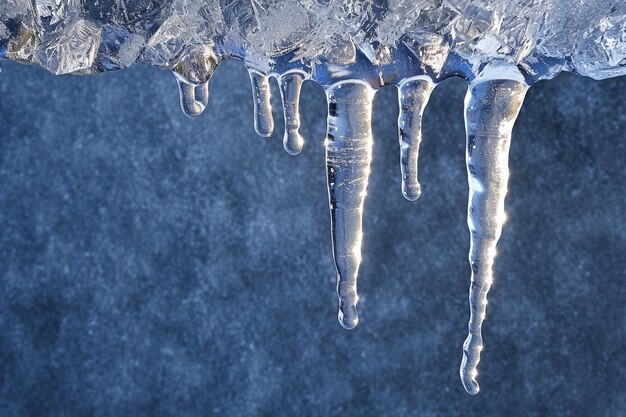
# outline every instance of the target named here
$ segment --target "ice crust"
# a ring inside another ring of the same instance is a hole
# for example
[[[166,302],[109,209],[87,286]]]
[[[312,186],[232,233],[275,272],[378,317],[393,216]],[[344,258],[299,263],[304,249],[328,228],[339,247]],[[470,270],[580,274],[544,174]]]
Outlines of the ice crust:
[[[515,0],[511,1],[421,0],[96,0],[3,0],[0,4],[0,57],[38,64],[56,74],[76,73],[89,74],[126,67],[138,62],[171,69],[189,56],[200,60],[207,56],[240,58],[261,72],[281,71],[281,67],[298,68],[315,76],[315,66],[320,60],[339,65],[353,62],[357,50],[369,59],[374,68],[402,60],[418,60],[419,64],[399,75],[405,77],[418,75],[422,72],[439,78],[455,74],[472,79],[488,62],[499,61],[515,64],[529,80],[552,77],[563,69],[599,79],[626,74],[626,2],[619,0]],[[384,82],[392,83],[396,80],[384,73]]]

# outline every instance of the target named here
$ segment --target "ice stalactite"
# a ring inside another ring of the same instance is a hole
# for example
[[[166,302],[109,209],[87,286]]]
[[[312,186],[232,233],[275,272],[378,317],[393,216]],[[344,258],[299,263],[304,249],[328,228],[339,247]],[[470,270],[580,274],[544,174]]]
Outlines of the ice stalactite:
[[[258,135],[264,137],[271,137],[274,127],[271,104],[270,102],[271,96],[269,81],[268,77],[254,70],[249,70],[252,88],[254,111],[254,123],[255,129]]]
[[[181,107],[185,115],[189,117],[197,117],[204,111],[208,104],[209,95],[208,82],[198,85],[194,85],[183,80],[177,77],[180,96]]]
[[[300,127],[299,102],[301,87],[304,78],[299,73],[289,73],[281,76],[279,80],[283,108],[285,124],[285,129],[283,142],[285,150],[292,155],[298,155],[302,150],[304,143],[303,139],[299,132]]]
[[[375,92],[370,86],[364,83],[349,81],[338,83],[326,88],[328,107],[328,123],[326,144],[326,157],[333,253],[337,274],[337,291],[339,299],[339,321],[344,328],[351,329],[357,325],[358,317],[356,305],[358,301],[357,288],[357,277],[361,260],[362,220],[363,208],[369,176],[373,142],[371,123],[372,100]]]
[[[480,391],[477,381],[477,367],[483,347],[481,331],[486,312],[487,296],[493,280],[493,268],[497,242],[500,237],[505,217],[504,204],[509,174],[508,159],[513,126],[523,102],[528,85],[521,79],[477,79],[470,83],[465,102],[465,114],[467,141],[466,154],[469,187],[468,222],[471,237],[469,259],[471,269],[469,334],[463,345],[463,358],[460,370],[462,382],[468,393],[476,394]]]
[[[197,117],[205,110],[208,104],[209,96],[209,81],[222,58],[217,56],[213,48],[206,46],[201,48],[188,50],[182,55],[177,63],[172,69],[177,81],[179,89],[181,106],[185,115],[192,118]]]
[[[400,146],[400,156],[402,180],[402,191],[406,199],[413,201],[418,199],[421,193],[421,189],[418,179],[418,170],[419,148],[422,138],[421,127],[422,129],[422,115],[434,86],[431,80],[425,77],[420,77],[403,81],[399,86],[399,111],[398,126]]]

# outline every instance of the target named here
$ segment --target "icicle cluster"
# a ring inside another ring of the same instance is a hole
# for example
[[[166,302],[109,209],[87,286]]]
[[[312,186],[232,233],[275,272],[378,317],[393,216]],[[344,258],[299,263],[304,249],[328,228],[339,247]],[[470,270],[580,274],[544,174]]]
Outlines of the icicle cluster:
[[[469,259],[471,270],[469,334],[464,344],[460,378],[471,395],[480,391],[476,379],[482,344],[481,328],[486,315],[487,295],[493,280],[493,263],[505,216],[504,205],[508,176],[508,156],[512,129],[528,87],[540,79],[549,79],[564,70],[598,78],[626,75],[626,3],[605,0],[569,7],[566,0],[514,0],[510,1],[464,0],[231,0],[115,0],[96,2],[73,0],[5,0],[0,6],[0,58],[39,64],[54,73],[92,74],[142,63],[168,68],[175,73],[180,92],[181,106],[186,116],[197,117],[209,104],[209,80],[222,59],[240,59],[249,70],[254,106],[254,126],[259,136],[270,137],[274,127],[270,105],[269,79],[273,77],[279,82],[285,121],[284,148],[292,155],[303,150],[298,104],[302,82],[313,79],[325,88],[328,105],[328,127],[325,142],[333,253],[336,266],[340,324],[349,330],[357,325],[357,280],[361,257],[363,207],[370,171],[373,140],[371,128],[372,100],[377,89],[388,84],[398,86],[400,114],[398,124],[403,195],[409,200],[416,200],[421,192],[418,180],[418,161],[423,111],[435,86],[448,76],[462,76],[469,84],[465,105],[467,140],[466,156],[469,188],[468,220],[471,242]]]

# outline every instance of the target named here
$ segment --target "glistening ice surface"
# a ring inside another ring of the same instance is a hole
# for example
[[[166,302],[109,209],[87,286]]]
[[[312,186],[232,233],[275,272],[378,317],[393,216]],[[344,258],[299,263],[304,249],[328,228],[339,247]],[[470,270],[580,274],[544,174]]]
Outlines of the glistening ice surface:
[[[275,76],[280,83],[286,120],[285,147],[290,153],[298,153],[304,143],[299,134],[298,99],[301,80],[311,78],[326,88],[328,104],[327,166],[334,254],[338,273],[339,315],[343,327],[353,328],[358,321],[356,283],[361,254],[361,223],[371,157],[371,102],[376,89],[387,84],[399,84],[401,113],[399,122],[403,191],[409,200],[418,198],[417,163],[422,111],[434,86],[445,77],[458,75],[471,83],[466,100],[467,160],[470,195],[468,222],[471,233],[470,261],[472,272],[470,295],[471,316],[460,375],[468,392],[477,393],[476,370],[482,348],[481,328],[486,306],[486,295],[492,281],[492,265],[504,218],[504,199],[508,177],[508,153],[512,128],[529,84],[567,70],[597,78],[626,74],[625,5],[607,2],[570,5],[563,2],[333,2],[100,2],[87,6],[77,1],[8,1],[2,8],[0,34],[3,57],[29,63],[38,63],[54,73],[92,74],[141,62],[173,69],[179,80],[182,107],[189,116],[199,115],[208,103],[208,80],[218,63],[225,58],[242,59],[250,71],[255,107],[255,125],[259,134],[267,137],[274,129],[269,106],[268,76]]]

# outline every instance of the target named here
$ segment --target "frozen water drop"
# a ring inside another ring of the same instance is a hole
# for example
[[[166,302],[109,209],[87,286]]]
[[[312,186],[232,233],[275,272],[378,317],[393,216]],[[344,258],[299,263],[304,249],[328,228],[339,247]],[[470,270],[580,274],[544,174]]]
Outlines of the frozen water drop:
[[[270,100],[271,99],[271,95],[268,77],[254,70],[250,70],[249,73],[251,81],[253,98],[254,112],[254,123],[255,129],[258,135],[264,137],[270,137],[273,131],[274,125]]]
[[[496,245],[501,233],[504,220],[504,204],[509,173],[508,158],[513,125],[521,107],[528,87],[522,80],[480,79],[471,83],[465,100],[465,111],[467,142],[466,157],[469,185],[468,222],[471,240],[469,258],[471,269],[471,282],[469,300],[470,308],[469,333],[463,345],[463,359],[460,369],[461,381],[469,394],[478,394],[479,386],[476,379],[477,369],[483,344],[481,330],[486,313],[487,295],[493,280],[493,265],[496,252]]]
[[[302,150],[304,141],[299,132],[300,125],[299,102],[301,87],[303,79],[301,75],[297,73],[290,73],[280,77],[280,87],[285,123],[285,130],[283,142],[285,150],[292,155],[298,155]]]
[[[434,86],[431,80],[423,77],[405,80],[399,86],[399,113],[398,124],[400,147],[401,152],[400,156],[402,180],[402,191],[404,195],[408,200],[413,201],[419,198],[421,191],[420,185],[418,179],[418,170],[419,148],[422,138],[422,115]]]
[[[185,81],[179,78],[177,78],[180,96],[181,107],[185,115],[191,118],[198,117],[205,109],[208,103],[209,92],[208,91],[208,82],[196,86]]]
[[[208,83],[211,77],[221,60],[215,53],[215,51],[207,45],[202,47],[190,48],[179,58],[177,63],[171,68],[178,82],[181,104],[184,113],[189,117],[197,117],[204,111],[208,104],[209,94],[208,87]]]
[[[339,299],[339,320],[342,326],[348,329],[354,328],[358,323],[357,304],[357,278],[361,260],[362,220],[363,207],[369,176],[373,141],[371,127],[371,110],[374,90],[368,85],[357,82],[343,82],[326,88],[328,107],[328,126],[326,148],[326,156],[331,222],[331,232],[334,258],[337,274],[337,291]]]

